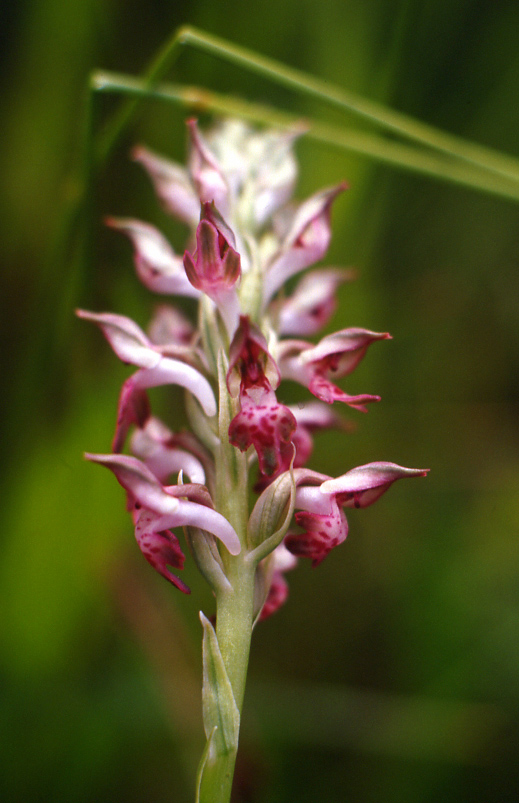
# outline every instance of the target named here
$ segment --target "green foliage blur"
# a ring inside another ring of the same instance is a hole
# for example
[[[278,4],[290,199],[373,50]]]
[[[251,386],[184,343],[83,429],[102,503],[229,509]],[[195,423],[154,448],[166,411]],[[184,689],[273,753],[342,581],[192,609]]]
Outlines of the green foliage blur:
[[[519,5],[511,0],[264,0],[259,4],[138,0],[21,0],[1,6],[2,145],[0,152],[2,285],[1,501],[0,799],[11,802],[183,803],[192,800],[195,768],[202,746],[199,608],[212,615],[212,598],[187,560],[184,580],[192,586],[192,597],[183,597],[150,570],[136,547],[121,490],[108,473],[82,461],[82,451],[109,451],[120,383],[128,374],[96,330],[73,317],[74,306],[125,313],[144,324],[155,299],[135,279],[128,244],[101,224],[105,215],[131,215],[155,222],[182,248],[182,231],[161,212],[145,179],[127,155],[137,141],[182,161],[185,150],[184,111],[146,102],[96,185],[91,265],[83,271],[74,244],[62,237],[66,206],[77,190],[74,180],[81,157],[87,77],[96,66],[138,75],[174,28],[188,22],[468,138],[519,156]],[[301,162],[300,197],[346,177],[351,188],[334,209],[334,238],[326,264],[355,265],[360,278],[342,289],[333,328],[354,325],[392,333],[394,340],[376,345],[348,383],[349,392],[380,393],[383,401],[355,419],[353,434],[321,436],[311,466],[334,475],[375,459],[432,469],[428,479],[399,484],[371,509],[350,513],[350,538],[315,571],[303,563],[288,577],[292,593],[285,608],[255,631],[234,803],[380,803],[516,801],[519,788],[519,422],[519,206],[375,165],[364,159],[302,141],[297,146]],[[171,77],[349,126],[356,121],[201,54],[185,51]],[[172,425],[179,419],[156,395]],[[106,98],[106,115],[118,105]]]

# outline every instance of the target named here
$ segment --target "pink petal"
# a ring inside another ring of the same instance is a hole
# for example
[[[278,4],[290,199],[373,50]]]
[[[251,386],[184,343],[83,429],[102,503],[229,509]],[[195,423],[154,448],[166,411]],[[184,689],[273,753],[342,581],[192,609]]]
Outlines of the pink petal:
[[[378,340],[390,337],[387,333],[376,333],[361,329],[346,329],[327,336],[314,346],[304,341],[290,340],[282,341],[278,346],[278,360],[283,379],[291,379],[307,387],[314,396],[329,404],[335,401],[341,401],[356,409],[365,412],[367,403],[379,401],[381,397],[368,394],[351,396],[334,384],[329,377],[340,378],[350,373],[361,360],[370,344]]]
[[[116,427],[112,444],[112,451],[115,453],[121,452],[124,446],[126,436],[131,426],[143,427],[150,416],[151,412],[148,397],[144,391],[135,387],[135,383],[130,379],[124,382],[119,397]]]
[[[239,554],[241,547],[239,538],[231,525],[223,516],[213,509],[204,505],[176,498],[163,487],[148,467],[136,458],[123,455],[113,455],[85,454],[87,459],[101,464],[112,470],[119,482],[130,495],[134,502],[157,515],[147,523],[156,533],[179,526],[195,526],[210,532],[222,541],[232,555]]]
[[[232,396],[237,396],[240,389],[244,390],[254,386],[271,387],[275,390],[278,386],[280,381],[280,374],[277,365],[269,352],[266,340],[258,327],[250,322],[248,316],[241,316],[239,326],[230,345],[229,354],[229,367],[227,375],[227,386]]]
[[[135,388],[148,388],[171,384],[176,384],[189,390],[198,400],[207,416],[215,416],[217,409],[214,394],[210,384],[201,373],[187,363],[161,356],[154,368],[138,370],[127,382],[133,382]]]
[[[341,505],[348,507],[365,507],[376,501],[396,480],[408,477],[426,476],[430,469],[417,469],[407,468],[388,462],[376,462],[357,467],[337,478],[325,481],[321,486],[321,493],[329,495],[335,495]]]
[[[144,368],[156,366],[161,356],[153,350],[152,345],[144,333],[136,323],[125,316],[109,313],[93,313],[82,310],[77,310],[78,317],[98,324],[116,354],[123,362],[132,364]]]
[[[284,573],[294,568],[297,564],[297,558],[290,552],[282,542],[273,552],[269,559],[271,562],[272,579],[270,588],[267,597],[260,614],[258,621],[262,621],[270,616],[274,613],[285,603],[289,593],[289,587],[284,577]]]
[[[133,435],[131,442],[131,449],[133,454],[145,463],[161,483],[165,484],[168,478],[173,474],[177,474],[181,471],[185,473],[193,483],[205,484],[205,474],[202,464],[194,455],[184,449],[178,448],[171,432],[155,418],[149,418],[145,426],[136,430]]]
[[[161,515],[175,513],[179,506],[179,500],[167,494],[160,483],[151,471],[141,461],[134,457],[117,454],[107,455],[85,453],[86,459],[104,465],[114,473],[118,481],[126,491],[130,493],[133,499],[143,507]]]
[[[321,489],[317,486],[313,487],[297,487],[296,496],[296,508],[304,508],[295,514],[296,523],[304,529],[303,533],[296,534],[292,533],[285,538],[285,544],[292,554],[302,557],[309,557],[312,561],[313,566],[317,566],[328,554],[333,548],[341,543],[346,539],[348,532],[348,525],[346,517],[333,497],[329,497],[321,493]]]
[[[364,357],[369,346],[378,340],[391,339],[389,333],[379,333],[359,328],[347,328],[326,336],[316,345],[301,352],[300,361],[304,364],[314,366],[314,370],[330,375],[336,378],[341,378],[350,374]]]
[[[308,388],[310,392],[322,401],[331,404],[336,401],[340,401],[361,412],[367,412],[366,404],[380,401],[380,396],[366,394],[352,395],[348,394],[344,391],[322,376],[317,375],[308,382]]]
[[[337,269],[311,271],[301,279],[292,295],[281,303],[279,314],[279,323],[278,330],[280,334],[291,335],[303,335],[308,336],[316,333],[327,324],[336,308],[337,303],[336,292],[340,284],[352,279],[352,272]]]
[[[214,535],[221,540],[231,555],[236,555],[240,553],[241,549],[239,538],[234,529],[227,519],[215,510],[204,505],[180,499],[179,503],[178,518],[182,520],[176,525],[170,526],[190,526],[197,527]]]
[[[195,334],[195,328],[189,319],[178,309],[166,304],[161,304],[156,307],[154,314],[148,328],[149,337],[153,344],[157,346],[167,346],[173,344],[189,345],[193,342]]]
[[[200,133],[195,120],[191,119],[188,123],[189,132],[191,137],[191,147],[189,167],[192,178],[201,202],[213,202],[224,216],[228,214],[230,203],[230,194],[228,182],[215,156]]]
[[[230,244],[223,231],[207,218],[217,219],[215,215],[208,205],[203,206],[204,216],[201,220],[196,232],[197,247],[193,256],[188,250],[184,255],[184,266],[187,277],[193,286],[208,295],[217,306],[231,338],[237,327],[239,315],[239,303],[235,287],[241,276],[240,255]]]
[[[129,237],[134,247],[134,258],[137,274],[145,286],[152,292],[185,296],[198,297],[198,293],[188,280],[184,270],[182,258],[176,255],[167,240],[155,227],[137,220],[121,218],[108,218],[106,222],[111,228],[121,231]]]
[[[331,204],[338,194],[347,188],[345,184],[341,184],[333,188],[316,193],[299,207],[286,237],[278,253],[273,258],[267,269],[264,281],[264,303],[266,304],[285,282],[292,276],[321,259],[327,251],[331,236],[330,216]]]
[[[215,226],[207,220],[201,220],[196,233],[197,248],[193,257],[187,250],[184,256],[184,265],[187,277],[193,286],[212,297],[220,290],[228,290],[235,286],[241,275],[240,260],[239,254],[233,249]]]
[[[140,163],[147,171],[153,183],[155,191],[167,211],[194,228],[198,222],[200,202],[186,170],[179,165],[155,154],[144,147],[140,146],[134,149],[132,153],[134,160]]]
[[[215,397],[210,385],[203,375],[194,368],[186,363],[155,354],[159,359],[155,368],[139,370],[124,382],[119,397],[116,430],[112,447],[115,452],[121,451],[129,427],[133,424],[143,427],[149,412],[146,397],[141,393],[144,389],[171,384],[175,384],[187,389],[197,398],[207,416],[214,416],[217,410]]]

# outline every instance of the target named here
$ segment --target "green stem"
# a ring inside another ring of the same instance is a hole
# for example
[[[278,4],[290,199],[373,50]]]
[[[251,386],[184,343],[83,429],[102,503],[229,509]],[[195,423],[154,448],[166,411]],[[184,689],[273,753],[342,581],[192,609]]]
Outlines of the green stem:
[[[216,632],[221,654],[233,692],[236,705],[241,717],[249,658],[253,619],[255,565],[250,562],[244,554],[231,559],[227,568],[227,575],[233,590],[219,593],[217,597],[217,615]],[[235,749],[217,755],[212,759],[208,759],[203,770],[199,795],[199,803],[226,803],[230,800],[238,743],[236,742]]]
[[[238,711],[237,730],[231,747],[224,746],[221,739],[215,739],[214,749],[207,749],[201,775],[197,803],[228,803],[231,793],[234,769],[238,746],[239,724],[244,696],[253,624],[256,562],[251,560],[247,541],[248,505],[248,468],[246,456],[229,443],[228,430],[231,419],[236,413],[237,402],[229,394],[226,381],[227,361],[224,357],[213,309],[201,306],[201,324],[217,358],[219,397],[219,410],[218,421],[219,441],[214,450],[216,481],[214,491],[215,508],[232,524],[240,539],[242,552],[234,557],[222,549],[221,555],[228,584],[216,587],[216,639],[227,677],[220,682],[227,688],[229,683],[234,701],[231,707]],[[216,696],[222,697],[231,693],[222,688]]]

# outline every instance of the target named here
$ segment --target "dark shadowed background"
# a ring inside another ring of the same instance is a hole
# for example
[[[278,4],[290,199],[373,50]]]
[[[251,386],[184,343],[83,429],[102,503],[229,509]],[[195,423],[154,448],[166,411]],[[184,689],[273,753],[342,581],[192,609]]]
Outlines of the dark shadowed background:
[[[127,156],[132,145],[140,141],[181,161],[185,152],[184,110],[146,103],[96,185],[92,266],[83,271],[73,248],[61,238],[67,201],[74,196],[88,73],[96,67],[138,74],[174,28],[189,22],[454,132],[516,155],[519,124],[519,5],[511,0],[349,0],[265,0],[258,4],[117,0],[21,0],[2,6],[0,23],[2,111],[0,222],[2,271],[1,561],[0,722],[2,737],[0,796],[7,801],[182,803],[193,799],[194,773],[203,742],[200,702],[200,609],[212,614],[212,599],[191,565],[183,572],[194,593],[185,598],[152,572],[137,550],[122,491],[108,473],[82,461],[82,451],[108,452],[120,383],[128,374],[98,333],[72,316],[75,305],[127,314],[144,324],[155,299],[135,280],[128,244],[101,225],[106,214],[139,216],[161,226],[181,250],[183,233],[161,212],[142,173]],[[301,139],[299,198],[345,177],[351,188],[334,207],[334,236],[326,264],[355,265],[360,278],[343,289],[333,327],[358,326],[392,333],[394,340],[375,345],[348,383],[349,392],[380,393],[383,401],[366,415],[348,414],[359,425],[353,434],[321,436],[310,465],[333,475],[374,459],[431,468],[429,479],[398,484],[375,507],[350,513],[350,537],[316,571],[304,564],[291,574],[289,604],[255,631],[235,803],[343,803],[399,803],[516,801],[519,788],[519,461],[518,447],[519,333],[519,205],[393,170]],[[184,51],[172,77],[349,126],[356,121],[201,54]],[[178,420],[173,409],[157,394],[172,424]],[[117,105],[107,98],[106,114]]]

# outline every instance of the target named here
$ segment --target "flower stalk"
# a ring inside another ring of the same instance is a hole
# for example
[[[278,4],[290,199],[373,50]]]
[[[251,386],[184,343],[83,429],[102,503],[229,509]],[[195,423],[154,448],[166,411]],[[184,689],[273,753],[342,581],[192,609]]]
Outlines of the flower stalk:
[[[298,206],[290,202],[298,169],[293,152],[295,132],[255,131],[238,121],[224,121],[205,135],[189,120],[190,155],[187,169],[140,147],[133,154],[147,172],[163,205],[189,227],[189,246],[181,259],[154,226],[133,219],[110,218],[107,224],[130,238],[138,278],[153,292],[195,298],[199,307],[196,323],[173,305],[158,305],[147,332],[122,314],[77,311],[79,316],[98,325],[119,359],[138,368],[124,383],[119,400],[112,455],[87,454],[87,458],[110,469],[125,491],[139,548],[150,565],[182,593],[191,591],[178,575],[186,560],[177,531],[182,530],[192,558],[215,594],[215,619],[200,614],[203,633],[203,718],[207,742],[198,773],[197,798],[198,803],[226,803],[230,799],[253,627],[275,613],[287,600],[289,589],[285,574],[305,557],[316,567],[348,536],[347,508],[372,505],[398,478],[424,476],[428,470],[407,468],[381,461],[354,468],[335,478],[308,468],[315,433],[327,427],[347,431],[350,425],[330,407],[337,401],[361,413],[380,397],[369,393],[351,395],[338,383],[351,374],[372,345],[391,336],[352,326],[310,342],[332,318],[337,287],[353,275],[337,269],[306,271],[325,256],[331,237],[331,207],[346,185],[342,183],[314,194]],[[176,432],[152,415],[148,389],[173,383],[184,388],[190,431]],[[315,398],[290,408],[282,402],[285,381],[297,382]],[[290,279],[290,292],[279,292]]]

